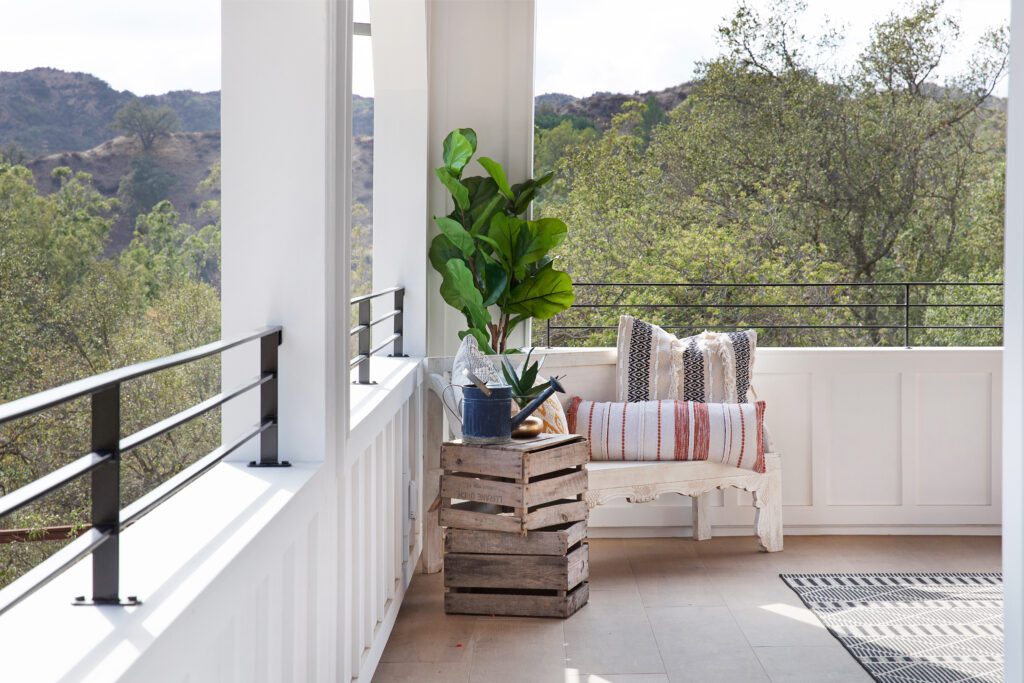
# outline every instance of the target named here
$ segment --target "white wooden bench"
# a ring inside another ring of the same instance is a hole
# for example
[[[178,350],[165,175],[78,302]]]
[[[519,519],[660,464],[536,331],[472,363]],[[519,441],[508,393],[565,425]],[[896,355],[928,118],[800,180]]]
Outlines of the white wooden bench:
[[[693,539],[708,540],[712,535],[708,503],[710,493],[717,489],[735,488],[752,492],[756,511],[753,529],[763,551],[774,552],[783,550],[781,456],[776,451],[765,453],[765,473],[760,473],[711,462],[697,461],[675,462],[591,462],[587,467],[589,474],[589,489],[584,497],[590,509],[620,498],[632,503],[648,503],[668,492],[692,497],[693,523]],[[427,461],[424,498],[428,505],[423,527],[424,539],[421,569],[428,573],[442,571],[442,532],[437,520],[440,468],[440,448],[444,438],[459,438],[458,424],[450,421],[446,431],[441,392],[450,375],[453,357],[425,358],[426,378],[431,391],[424,392],[424,444]]]

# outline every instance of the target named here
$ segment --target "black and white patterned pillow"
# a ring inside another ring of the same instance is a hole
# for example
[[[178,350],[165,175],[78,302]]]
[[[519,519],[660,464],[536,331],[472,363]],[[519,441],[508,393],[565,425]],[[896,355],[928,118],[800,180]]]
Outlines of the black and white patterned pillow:
[[[632,402],[660,399],[722,403],[749,402],[757,333],[753,330],[718,333],[706,331],[699,335],[680,339],[657,326],[628,316],[621,316],[618,329],[617,400]]]

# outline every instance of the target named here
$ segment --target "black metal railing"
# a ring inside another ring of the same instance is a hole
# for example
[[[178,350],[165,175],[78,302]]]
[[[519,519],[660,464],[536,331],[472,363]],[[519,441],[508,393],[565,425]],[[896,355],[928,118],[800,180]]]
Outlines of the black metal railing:
[[[353,383],[360,384],[375,384],[370,379],[370,364],[372,355],[393,343],[391,357],[405,357],[403,349],[404,295],[405,291],[404,287],[396,286],[372,293],[352,298],[350,304],[357,307],[357,325],[350,330],[350,336],[357,336],[357,355],[350,360],[350,368],[358,367],[358,379]],[[374,319],[372,315],[372,300],[390,294],[394,294],[394,309],[381,315]],[[393,318],[393,333],[371,348],[373,327]]]
[[[1002,282],[895,282],[873,283],[839,282],[817,283],[740,283],[575,282],[577,301],[568,311],[546,321],[544,343],[550,348],[554,342],[585,341],[589,334],[618,329],[607,318],[607,313],[633,310],[669,319],[661,327],[676,331],[756,329],[761,330],[841,330],[866,332],[865,343],[911,347],[915,340],[914,331],[956,330],[963,331],[1001,330],[1001,292]],[[763,293],[782,288],[802,290],[800,298],[808,298],[808,292],[829,300],[771,301],[758,302],[749,296],[740,301],[707,301],[709,292],[730,297],[736,290],[748,292],[759,289]],[[1000,310],[999,319],[980,322],[946,321],[929,321],[924,313],[944,309],[967,311]],[[997,290],[999,301],[950,301],[946,296],[935,302],[927,299],[938,288],[962,288],[971,292]],[[780,311],[801,312],[846,312],[845,316],[832,316],[832,320],[810,323],[777,318]],[[697,320],[673,321],[671,311],[689,311]],[[672,291],[682,301],[652,302],[648,298],[664,299],[663,292]],[[772,320],[764,320],[766,310],[775,313]],[[559,322],[568,318],[570,323]]]
[[[282,328],[274,325],[233,339],[214,342],[188,351],[106,372],[0,405],[0,426],[88,396],[91,402],[91,452],[0,498],[0,519],[89,473],[91,480],[91,524],[85,532],[0,591],[0,615],[5,612],[91,553],[92,559],[92,599],[75,598],[75,605],[140,604],[136,596],[120,599],[119,572],[119,534],[254,437],[260,436],[260,460],[248,463],[254,467],[286,467],[290,464],[278,459],[277,408],[278,347],[281,343]],[[260,341],[260,373],[255,379],[223,392],[126,437],[121,436],[121,388],[124,383],[218,354],[256,339]],[[260,420],[252,429],[207,454],[131,504],[121,508],[121,456],[163,434],[186,423],[257,387],[260,391]]]

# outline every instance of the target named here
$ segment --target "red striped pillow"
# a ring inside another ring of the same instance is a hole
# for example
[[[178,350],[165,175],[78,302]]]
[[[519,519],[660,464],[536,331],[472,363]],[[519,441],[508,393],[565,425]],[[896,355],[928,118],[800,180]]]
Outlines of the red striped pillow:
[[[575,397],[570,401],[567,413],[569,431],[588,437],[593,461],[677,461],[706,460],[764,473],[764,454],[763,423],[765,403],[703,403],[687,401],[661,400],[624,403],[591,402]]]

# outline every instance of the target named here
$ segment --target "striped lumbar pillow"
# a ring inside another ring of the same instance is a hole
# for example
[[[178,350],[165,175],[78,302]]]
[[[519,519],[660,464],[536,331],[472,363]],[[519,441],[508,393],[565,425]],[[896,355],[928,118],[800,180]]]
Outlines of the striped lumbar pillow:
[[[619,401],[635,402],[656,399],[733,403],[748,402],[757,340],[755,330],[720,333],[706,331],[699,335],[680,339],[657,326],[628,316],[621,316],[618,329],[616,378]]]
[[[591,459],[595,461],[671,461],[706,460],[764,473],[764,402],[732,404],[666,400],[609,403],[588,401],[575,397],[570,401],[567,413],[569,431],[588,437]]]

